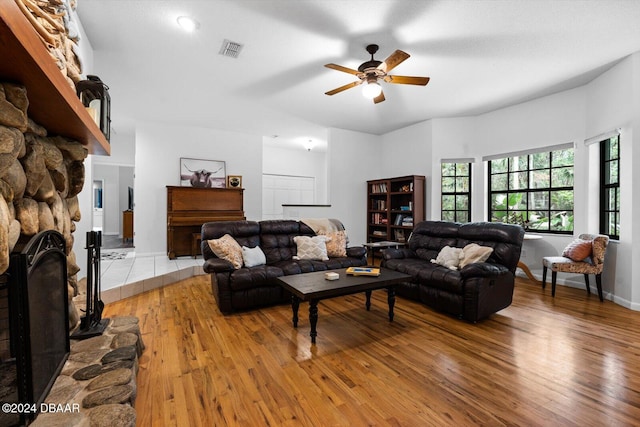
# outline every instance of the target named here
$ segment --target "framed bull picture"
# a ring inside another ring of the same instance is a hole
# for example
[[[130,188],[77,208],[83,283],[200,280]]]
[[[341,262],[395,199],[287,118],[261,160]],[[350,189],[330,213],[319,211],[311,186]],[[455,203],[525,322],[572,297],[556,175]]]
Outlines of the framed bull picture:
[[[180,185],[202,188],[226,188],[226,175],[225,162],[223,161],[186,158],[180,158]]]

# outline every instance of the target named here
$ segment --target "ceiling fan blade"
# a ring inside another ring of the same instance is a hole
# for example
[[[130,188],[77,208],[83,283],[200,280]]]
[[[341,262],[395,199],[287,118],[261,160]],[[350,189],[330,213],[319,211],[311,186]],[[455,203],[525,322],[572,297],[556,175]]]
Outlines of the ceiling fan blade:
[[[385,97],[383,92],[381,92],[380,95],[379,95],[373,99],[374,104],[376,104],[385,101]]]
[[[360,73],[359,71],[336,64],[331,63],[329,64],[325,64],[325,67],[339,71],[355,75],[359,75]]]
[[[400,84],[421,85],[426,86],[430,79],[429,77],[424,77],[402,76],[394,76],[388,75],[384,77],[385,81],[389,83]]]
[[[411,56],[409,54],[400,50],[397,50],[389,56],[385,61],[377,67],[382,70],[387,73]]]
[[[355,81],[337,88],[327,92],[324,93],[327,95],[333,95],[341,92],[361,84],[363,82],[360,80],[356,80],[358,81]]]

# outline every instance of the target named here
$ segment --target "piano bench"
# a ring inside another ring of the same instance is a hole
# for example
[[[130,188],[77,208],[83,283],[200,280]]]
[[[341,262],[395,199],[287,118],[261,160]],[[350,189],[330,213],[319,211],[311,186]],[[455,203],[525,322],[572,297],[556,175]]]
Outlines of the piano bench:
[[[194,259],[197,258],[197,255],[200,254],[201,234],[202,233],[192,233],[192,241],[191,254]]]

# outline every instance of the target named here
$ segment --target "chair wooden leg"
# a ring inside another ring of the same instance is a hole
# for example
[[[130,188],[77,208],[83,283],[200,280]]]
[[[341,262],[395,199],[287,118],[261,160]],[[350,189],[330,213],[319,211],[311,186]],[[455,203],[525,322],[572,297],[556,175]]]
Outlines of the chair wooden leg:
[[[601,278],[601,274],[596,274],[596,281],[599,298],[602,303],[603,300],[603,295]]]
[[[584,274],[586,289],[587,289],[587,293],[590,294],[590,287],[589,280],[589,276],[588,274]]]
[[[546,285],[546,279],[547,271],[547,267],[543,265],[542,285],[542,288],[545,289]]]
[[[552,271],[552,295],[554,298],[555,294],[556,286],[557,273],[556,271]]]

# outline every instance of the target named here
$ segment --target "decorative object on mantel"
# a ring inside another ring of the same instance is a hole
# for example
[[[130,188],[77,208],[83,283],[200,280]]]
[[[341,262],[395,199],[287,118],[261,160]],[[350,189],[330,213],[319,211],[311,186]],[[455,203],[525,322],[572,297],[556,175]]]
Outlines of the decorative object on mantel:
[[[102,82],[100,78],[94,75],[88,75],[87,80],[83,80],[76,83],[76,91],[81,101],[108,141],[110,141],[110,102],[109,87]]]
[[[241,188],[242,186],[242,176],[236,175],[229,175],[227,178],[227,187],[232,188]]]
[[[79,54],[78,44],[80,40],[80,32],[73,12],[76,7],[76,2],[70,0],[44,1],[16,0],[18,7],[33,27],[56,64],[69,83],[73,88],[74,82],[81,81],[82,65]]]
[[[202,188],[226,188],[226,170],[224,161],[195,159],[191,158],[180,158],[180,185]]]

